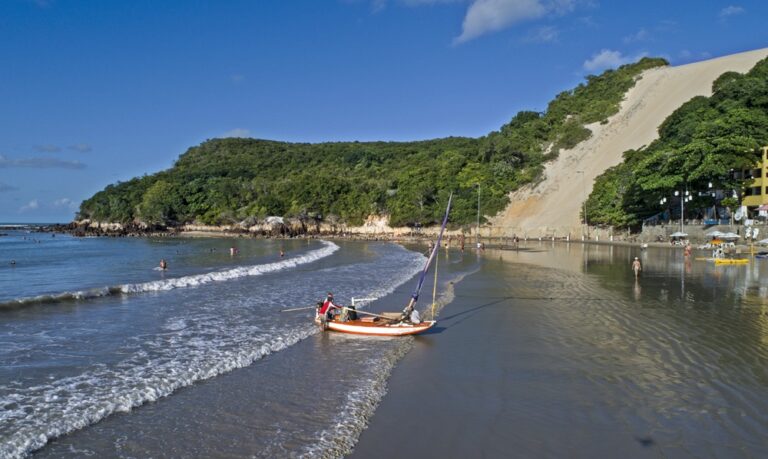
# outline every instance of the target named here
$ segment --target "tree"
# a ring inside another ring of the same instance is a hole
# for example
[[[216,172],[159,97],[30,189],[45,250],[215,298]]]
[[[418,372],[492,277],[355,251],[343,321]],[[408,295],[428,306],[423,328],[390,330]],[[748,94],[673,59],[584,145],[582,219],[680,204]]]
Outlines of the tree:
[[[159,180],[145,192],[142,201],[139,207],[139,216],[145,223],[155,225],[166,225],[172,222],[175,218],[176,210],[181,207],[181,201],[173,186],[164,180]]]

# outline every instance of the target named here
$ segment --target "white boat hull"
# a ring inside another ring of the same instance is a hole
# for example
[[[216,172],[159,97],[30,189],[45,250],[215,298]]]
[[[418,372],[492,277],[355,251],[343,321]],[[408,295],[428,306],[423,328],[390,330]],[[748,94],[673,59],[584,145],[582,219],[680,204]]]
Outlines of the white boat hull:
[[[329,330],[346,333],[357,334],[383,336],[400,336],[418,334],[423,332],[433,327],[437,321],[424,321],[419,324],[399,323],[388,324],[373,322],[367,322],[356,320],[343,322],[331,321],[326,322],[326,328]]]

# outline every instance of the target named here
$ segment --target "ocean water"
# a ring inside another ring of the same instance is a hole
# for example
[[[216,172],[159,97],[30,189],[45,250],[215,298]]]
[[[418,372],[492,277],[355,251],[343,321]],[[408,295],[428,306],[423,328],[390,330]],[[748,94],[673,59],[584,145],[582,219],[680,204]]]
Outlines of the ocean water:
[[[389,243],[268,240],[213,238],[84,238],[16,230],[0,235],[0,458],[24,456],[34,451],[37,456],[68,457],[289,456],[340,456],[349,451],[385,391],[386,378],[397,361],[418,339],[391,340],[320,333],[312,323],[313,311],[280,312],[284,309],[314,305],[330,289],[344,305],[354,298],[377,298],[362,305],[373,310],[400,310],[407,301],[414,278],[426,259],[422,253]],[[470,273],[477,259],[464,256],[444,264],[443,270],[454,279]],[[156,269],[161,258],[168,260],[168,270]],[[232,245],[240,251],[236,256],[229,255]]]

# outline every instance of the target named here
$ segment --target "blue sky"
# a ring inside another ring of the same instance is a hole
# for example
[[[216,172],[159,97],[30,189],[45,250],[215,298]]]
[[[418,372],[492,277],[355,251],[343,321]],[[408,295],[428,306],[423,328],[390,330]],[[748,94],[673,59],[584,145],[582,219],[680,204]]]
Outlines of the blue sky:
[[[676,65],[768,46],[768,1],[684,1],[602,2],[587,0],[265,0],[176,1],[2,0],[0,4],[0,222],[70,222],[79,203],[110,183],[168,168],[185,149],[213,137],[242,136],[290,141],[375,140],[408,140],[451,136],[480,136],[498,128],[521,109],[542,110],[558,92],[571,88],[588,76],[647,55],[665,57]]]

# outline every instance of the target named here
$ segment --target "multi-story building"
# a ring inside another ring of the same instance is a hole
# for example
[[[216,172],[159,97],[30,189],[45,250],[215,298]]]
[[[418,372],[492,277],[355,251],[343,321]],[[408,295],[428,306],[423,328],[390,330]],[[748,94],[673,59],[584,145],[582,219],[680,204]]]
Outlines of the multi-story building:
[[[768,204],[768,147],[761,148],[761,155],[754,168],[746,171],[744,177],[753,179],[745,187],[742,197],[742,205],[747,207],[751,212],[763,204]]]

